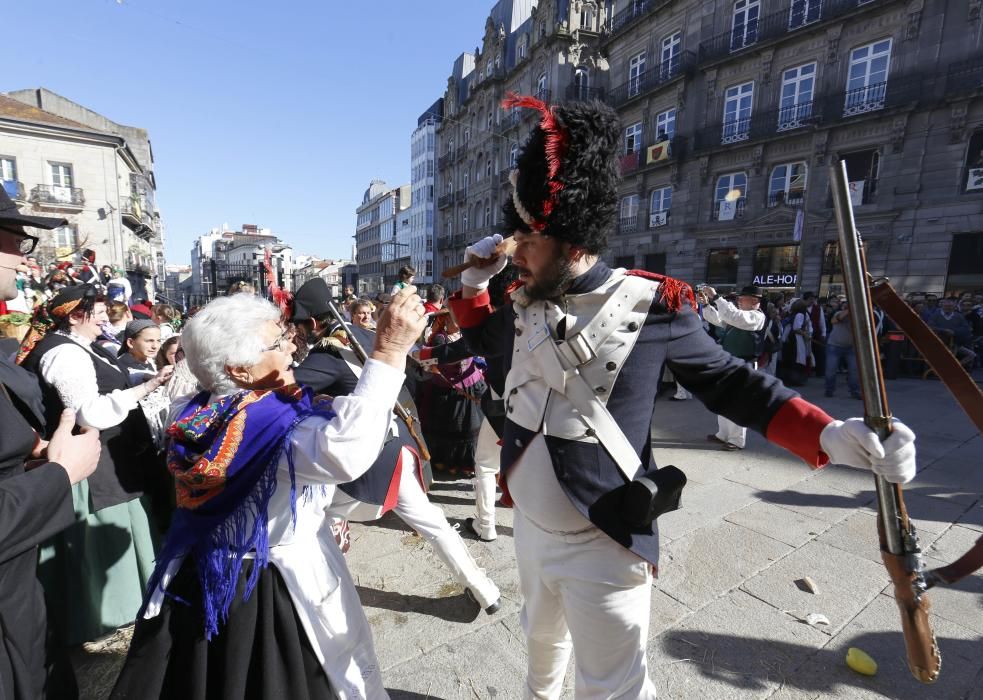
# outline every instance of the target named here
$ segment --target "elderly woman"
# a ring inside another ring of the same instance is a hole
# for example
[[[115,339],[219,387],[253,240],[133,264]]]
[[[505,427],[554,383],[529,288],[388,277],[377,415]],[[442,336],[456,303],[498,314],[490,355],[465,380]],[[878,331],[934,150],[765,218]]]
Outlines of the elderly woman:
[[[173,408],[167,464],[176,481],[178,507],[157,564],[125,664],[111,697],[118,698],[350,698],[386,698],[368,624],[343,558],[323,514],[338,484],[358,478],[370,467],[385,442],[392,406],[401,387],[407,351],[425,323],[422,303],[411,286],[399,294],[380,321],[374,349],[352,394],[331,400],[296,386],[292,368],[294,345],[275,306],[255,296],[242,294],[214,300],[189,321],[181,337],[187,363],[205,390]]]

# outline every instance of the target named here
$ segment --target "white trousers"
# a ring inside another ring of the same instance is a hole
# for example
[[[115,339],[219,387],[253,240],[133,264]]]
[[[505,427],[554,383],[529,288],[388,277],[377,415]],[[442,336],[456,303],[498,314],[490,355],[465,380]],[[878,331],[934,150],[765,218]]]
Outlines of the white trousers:
[[[496,530],[496,520],[495,503],[497,495],[497,485],[496,478],[500,469],[500,448],[497,435],[487,419],[483,419],[480,429],[475,454],[474,484],[476,502],[475,523],[479,535],[485,539],[495,539],[497,535]]]
[[[745,447],[746,439],[747,429],[721,416],[717,415],[718,429],[716,437],[723,441],[734,445],[740,448]]]
[[[723,441],[734,445],[740,448],[744,448],[746,444],[747,429],[727,419],[722,416],[718,415],[718,430],[716,434],[717,438]],[[757,368],[757,362],[751,362],[752,367]]]
[[[520,619],[527,641],[528,667],[526,699],[555,700],[561,697],[562,686],[571,651],[575,651],[576,699],[581,700],[649,700],[656,698],[656,690],[647,673],[646,652],[649,623],[652,577],[649,563],[617,544],[595,527],[576,535],[556,535],[541,529],[515,510],[514,517],[514,534],[520,585],[524,600]]]

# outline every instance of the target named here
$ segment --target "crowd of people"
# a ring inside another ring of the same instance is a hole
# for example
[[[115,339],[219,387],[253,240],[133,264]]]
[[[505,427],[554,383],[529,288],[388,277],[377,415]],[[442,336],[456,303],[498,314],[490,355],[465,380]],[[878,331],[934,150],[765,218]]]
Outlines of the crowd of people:
[[[349,287],[336,303],[323,280],[313,279],[277,305],[245,284],[187,314],[129,291],[117,299],[113,283],[87,259],[80,274],[32,296],[30,330],[20,343],[0,345],[0,614],[0,698],[73,698],[78,692],[67,651],[136,620],[133,638],[112,698],[387,698],[369,626],[346,562],[349,521],[372,521],[391,511],[422,536],[479,612],[497,613],[502,597],[463,539],[494,541],[496,502],[515,507],[514,536],[528,658],[526,696],[557,699],[574,649],[577,698],[655,698],[646,655],[651,586],[659,564],[658,514],[678,507],[681,471],[656,466],[648,441],[661,379],[669,377],[721,418],[711,440],[728,449],[742,449],[749,428],[816,468],[833,463],[868,469],[894,482],[908,482],[915,472],[914,434],[899,421],[883,443],[860,419],[836,420],[786,387],[826,367],[827,393],[833,393],[839,363],[851,364],[843,303],[820,305],[814,294],[771,300],[757,287],[745,287],[730,300],[713,289],[639,271],[612,270],[600,259],[617,206],[618,115],[600,103],[549,107],[531,97],[508,105],[538,110],[539,122],[519,156],[503,220],[516,245],[509,264],[497,234],[470,245],[460,291],[448,297],[438,284],[418,296],[411,267],[388,292],[363,300]],[[27,297],[20,273],[38,241],[30,230],[57,228],[63,220],[24,215],[0,193],[0,296],[9,301]],[[426,494],[433,478],[473,478],[476,510],[458,531]]]

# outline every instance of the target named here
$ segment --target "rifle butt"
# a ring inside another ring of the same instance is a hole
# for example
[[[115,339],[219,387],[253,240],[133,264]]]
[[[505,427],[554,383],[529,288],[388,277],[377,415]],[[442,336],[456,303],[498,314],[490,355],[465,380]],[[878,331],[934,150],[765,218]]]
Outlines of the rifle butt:
[[[901,613],[902,627],[906,650],[907,662],[912,675],[922,683],[932,683],[938,679],[941,666],[941,658],[937,642],[929,619],[930,603],[927,596],[923,591],[918,597],[915,593],[916,574],[908,571],[904,557],[882,550],[881,557],[894,585],[895,599]]]

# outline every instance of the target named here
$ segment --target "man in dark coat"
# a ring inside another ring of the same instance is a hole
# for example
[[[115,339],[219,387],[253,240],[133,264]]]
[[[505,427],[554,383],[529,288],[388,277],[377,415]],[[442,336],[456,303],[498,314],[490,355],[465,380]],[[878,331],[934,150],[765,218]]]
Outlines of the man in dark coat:
[[[504,225],[517,243],[512,258],[522,286],[512,292],[511,302],[493,311],[486,288],[491,277],[506,265],[499,235],[476,242],[466,253],[478,263],[462,274],[462,289],[449,302],[469,345],[480,355],[504,360],[506,412],[501,462],[501,486],[515,507],[514,538],[523,606],[521,618],[528,649],[527,696],[558,699],[571,651],[575,649],[577,697],[655,699],[655,687],[648,675],[646,650],[653,569],[658,563],[658,531],[652,516],[661,503],[656,498],[637,511],[625,494],[649,493],[647,485],[664,479],[652,459],[650,433],[659,378],[664,367],[712,411],[760,432],[816,468],[831,462],[869,469],[894,482],[910,481],[915,471],[914,434],[899,422],[883,445],[859,418],[840,422],[716,345],[703,330],[689,286],[674,279],[639,271],[611,270],[600,258],[619,206],[617,156],[622,130],[616,112],[597,102],[550,107],[533,98],[510,98],[502,106],[536,108],[542,117],[524,146],[512,175],[513,195],[504,206]]]
[[[44,412],[40,389],[34,377],[13,363],[11,348],[4,347],[0,354],[0,462],[0,700],[36,700],[45,696],[45,639],[46,619],[43,593],[36,577],[37,545],[74,521],[71,485],[87,477],[96,467],[100,450],[97,431],[87,430],[73,437],[74,412],[64,412],[50,442],[39,439],[44,430]],[[21,215],[0,188],[0,299],[12,299],[16,294],[15,268],[33,251],[38,239],[28,234],[24,226],[49,229],[62,225],[64,220]]]

